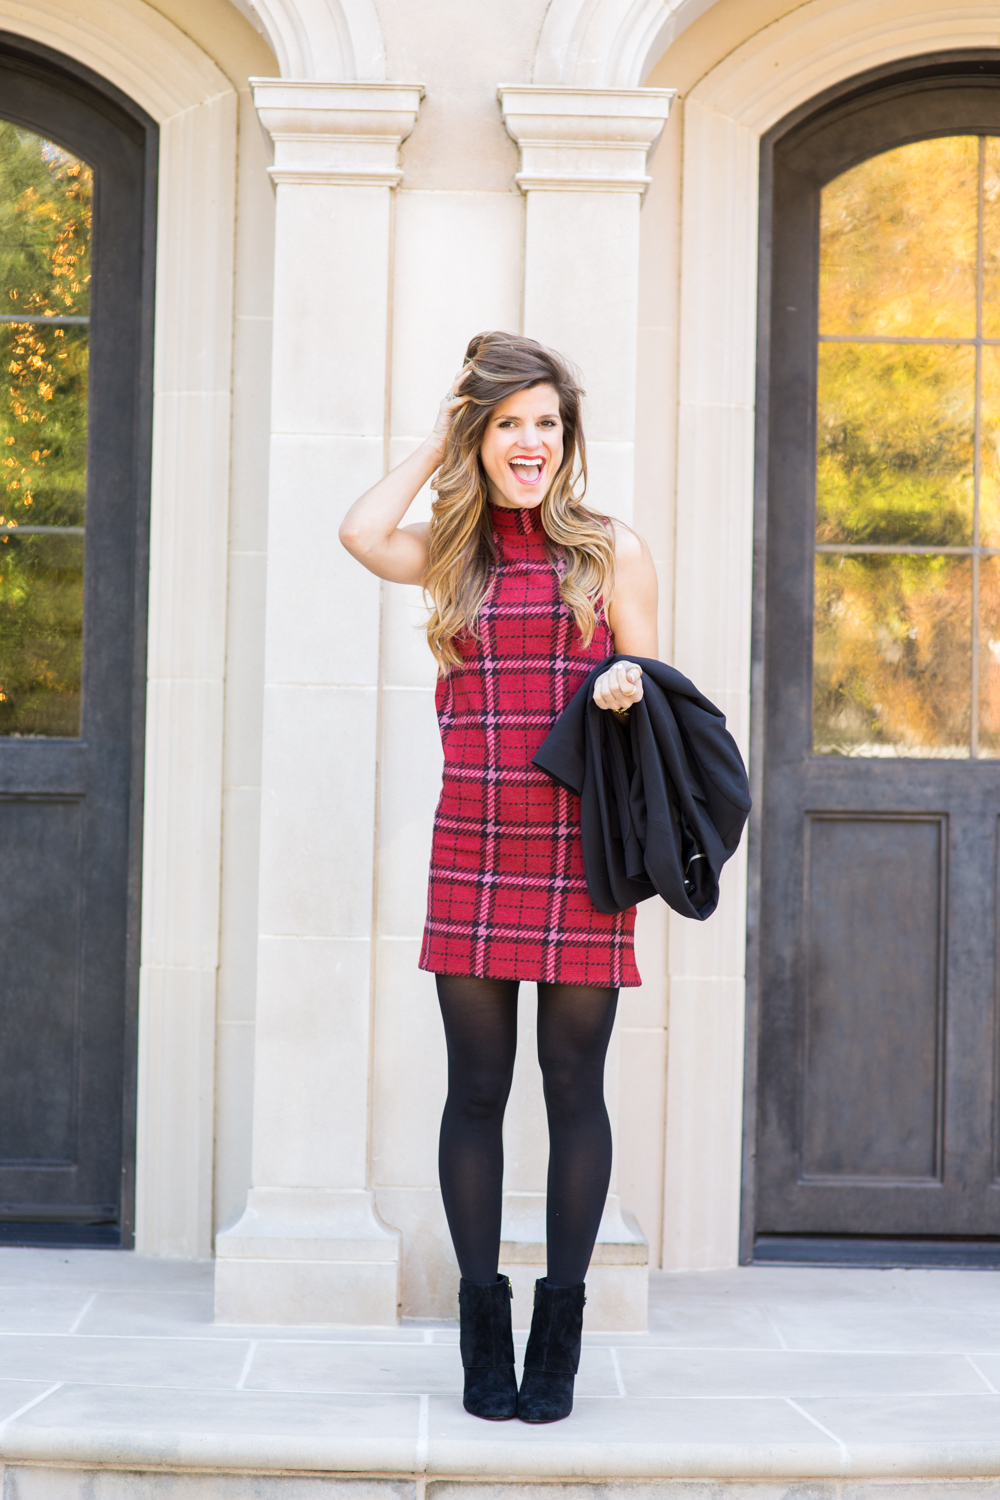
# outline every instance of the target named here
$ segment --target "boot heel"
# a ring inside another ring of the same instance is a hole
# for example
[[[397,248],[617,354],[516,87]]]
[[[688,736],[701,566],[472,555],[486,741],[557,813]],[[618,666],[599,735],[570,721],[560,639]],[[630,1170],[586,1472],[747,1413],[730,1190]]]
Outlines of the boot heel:
[[[467,1412],[483,1419],[498,1421],[512,1419],[517,1413],[517,1387],[511,1326],[511,1286],[507,1276],[498,1276],[496,1283],[482,1285],[461,1279],[459,1292],[460,1314],[460,1347],[465,1376],[463,1404]]]

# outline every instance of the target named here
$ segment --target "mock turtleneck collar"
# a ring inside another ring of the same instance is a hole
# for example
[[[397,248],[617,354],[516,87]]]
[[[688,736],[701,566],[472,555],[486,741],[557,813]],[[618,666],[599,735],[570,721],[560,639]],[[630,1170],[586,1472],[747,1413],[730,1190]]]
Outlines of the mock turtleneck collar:
[[[500,532],[515,533],[525,535],[543,531],[540,505],[532,508],[502,507],[489,502],[489,510],[494,528]]]

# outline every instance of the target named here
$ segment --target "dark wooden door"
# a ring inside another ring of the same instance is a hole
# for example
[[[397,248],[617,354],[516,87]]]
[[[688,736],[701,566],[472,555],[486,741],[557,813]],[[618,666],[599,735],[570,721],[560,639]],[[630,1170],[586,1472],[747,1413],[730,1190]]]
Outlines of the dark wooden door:
[[[973,62],[925,67],[829,104],[769,144],[769,306],[764,322],[766,547],[762,571],[764,676],[756,1234],[773,1255],[777,1238],[987,1239],[1000,1235],[997,960],[1000,791],[1000,82]]]
[[[155,129],[143,115],[72,67],[14,41],[0,47],[0,758],[0,859],[3,917],[0,927],[0,1242],[131,1244],[134,1143],[134,1077],[150,408],[150,275]]]

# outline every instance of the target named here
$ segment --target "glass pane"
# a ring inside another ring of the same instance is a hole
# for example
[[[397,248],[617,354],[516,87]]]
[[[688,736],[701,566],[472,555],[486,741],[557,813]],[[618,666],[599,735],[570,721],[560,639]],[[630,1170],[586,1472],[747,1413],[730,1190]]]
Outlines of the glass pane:
[[[81,526],[84,522],[86,486],[88,327],[53,327],[35,324],[0,324],[0,475],[0,524]]]
[[[54,326],[42,322],[0,323],[0,527],[82,527],[85,519],[89,328],[84,325]],[[83,537],[15,535],[0,533],[0,734],[77,736],[80,732]],[[89,306],[92,171],[59,147],[30,132],[0,120],[0,309],[5,315],[86,317]]]
[[[61,535],[5,535],[0,543],[0,735],[78,736],[80,732],[80,695],[82,650],[84,537]]]
[[[84,316],[89,314],[92,170],[52,142],[5,121],[0,121],[0,311],[5,314]]]
[[[813,731],[815,753],[860,756],[966,757],[969,753],[971,677],[971,560],[942,557],[821,555],[816,558]]]
[[[822,191],[821,208],[820,331],[825,334],[851,334],[971,337],[976,333],[975,309],[978,178],[978,137],[950,137],[918,142],[881,154],[842,174]]]
[[[819,352],[817,432],[817,541],[917,545],[967,545],[972,542],[975,356],[971,346],[820,344]]]
[[[1000,138],[987,136],[984,142],[985,166],[984,177],[983,251],[983,296],[982,327],[983,335],[988,338],[1000,338],[1000,226]]]
[[[1000,558],[982,558],[980,565],[979,655],[979,755],[992,758],[1000,757]]]
[[[1000,546],[1000,347],[984,345],[982,349],[981,400],[980,542],[985,546]]]

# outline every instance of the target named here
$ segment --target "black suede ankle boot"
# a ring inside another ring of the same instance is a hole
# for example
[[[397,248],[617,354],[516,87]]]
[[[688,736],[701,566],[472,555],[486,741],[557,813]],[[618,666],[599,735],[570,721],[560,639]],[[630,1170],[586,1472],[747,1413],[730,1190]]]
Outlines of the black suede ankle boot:
[[[506,1276],[500,1275],[493,1284],[477,1284],[461,1278],[459,1295],[460,1311],[460,1351],[465,1372],[464,1407],[469,1413],[488,1420],[505,1420],[515,1417],[517,1410],[517,1384],[514,1369],[514,1355],[511,1325],[511,1284]]]
[[[523,1377],[518,1397],[517,1414],[524,1422],[544,1423],[563,1419],[572,1412],[574,1380],[580,1358],[585,1284],[565,1288],[549,1286],[544,1278],[535,1282],[533,1317],[525,1355]]]

